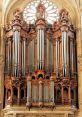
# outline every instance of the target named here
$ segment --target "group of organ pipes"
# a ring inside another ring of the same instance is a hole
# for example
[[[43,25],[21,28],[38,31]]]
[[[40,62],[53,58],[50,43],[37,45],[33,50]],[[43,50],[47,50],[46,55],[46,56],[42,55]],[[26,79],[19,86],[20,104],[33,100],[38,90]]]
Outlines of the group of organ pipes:
[[[72,105],[76,106],[77,104],[77,95],[76,93],[77,89],[76,58],[76,46],[75,31],[71,22],[69,19],[69,15],[67,11],[64,9],[61,10],[59,20],[52,25],[48,24],[44,17],[42,16],[38,16],[36,21],[35,24],[28,24],[23,20],[22,13],[21,11],[17,9],[14,13],[13,12],[14,17],[11,24],[8,24],[5,28],[5,65],[4,69],[5,73],[5,81],[4,85],[5,93],[5,106],[9,104],[12,105],[25,105],[28,107],[36,106],[37,107],[53,107],[56,105]],[[44,10],[44,6],[41,4],[36,8],[38,9],[42,7],[42,10]]]

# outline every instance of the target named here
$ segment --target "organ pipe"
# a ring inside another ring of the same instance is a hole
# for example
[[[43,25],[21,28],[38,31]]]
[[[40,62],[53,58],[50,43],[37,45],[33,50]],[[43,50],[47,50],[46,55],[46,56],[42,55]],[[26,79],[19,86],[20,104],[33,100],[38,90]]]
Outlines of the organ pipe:
[[[44,35],[44,30],[42,30],[42,69],[44,69],[44,37],[45,33]]]
[[[29,41],[28,48],[28,63],[29,71],[32,72],[34,71],[34,40],[30,40],[32,41]]]
[[[67,73],[66,73],[68,77],[69,75],[69,42],[68,33],[67,35],[67,40],[66,44],[68,45],[66,45],[67,47],[66,51],[67,50],[66,54],[67,52],[67,61],[66,65]]]
[[[64,76],[68,76],[68,73],[69,69],[68,71],[69,65],[69,44],[68,39],[67,32],[63,31],[65,32],[62,32],[62,60],[63,70],[63,74]]]
[[[42,81],[39,81],[39,102],[43,102],[43,94],[42,91],[43,93]]]
[[[52,80],[52,76],[51,75],[50,86],[50,102],[54,103],[54,80]]]
[[[38,70],[39,68],[39,63],[40,65],[39,61],[40,63],[40,57],[39,59],[40,54],[39,56],[40,51],[39,44],[40,44],[39,39],[39,29],[37,32],[37,54],[38,66]]]
[[[59,40],[56,40],[56,67],[57,79],[59,76],[59,60],[60,56],[59,58],[60,54],[59,56],[60,52],[59,50],[60,50],[59,44]]]
[[[73,43],[73,39],[70,39],[70,65],[71,69],[70,67],[71,73],[71,75],[73,75],[74,69],[74,48]]]
[[[67,70],[66,68],[67,66],[66,67],[67,59],[66,53],[67,55],[66,50],[66,43],[67,39],[66,36],[66,32],[62,32],[64,33],[64,65],[65,75],[66,77]]]
[[[38,102],[38,87],[35,85],[33,85],[32,88],[32,101],[34,102]]]
[[[39,51],[40,57],[40,64],[39,68],[41,71],[42,67],[42,33],[40,28],[39,32],[40,31],[39,33],[40,37],[39,36],[40,42],[40,53]]]
[[[19,71],[19,63],[20,59],[19,61],[20,57],[20,32],[16,31],[14,32],[13,41],[13,64],[14,64],[13,69],[13,73],[17,78]]]
[[[13,65],[13,77],[15,72],[14,63],[15,65],[14,61],[15,57],[14,58],[15,52],[15,45],[14,36],[13,39],[13,63],[12,61]]]
[[[28,76],[27,87],[27,106],[30,106],[31,104],[31,92],[32,86],[31,87],[31,82],[30,78],[31,80],[30,76]]]
[[[25,38],[22,42],[22,73],[25,77],[26,69],[26,43]]]
[[[62,65],[63,69],[62,67],[63,71],[63,76],[64,74],[64,35],[62,31]]]
[[[10,72],[11,62],[11,40],[9,40],[8,43],[8,72]]]
[[[44,87],[44,102],[48,102],[49,100],[48,87],[46,84]]]
[[[41,70],[44,68],[44,30],[43,29],[39,29],[37,32],[37,50],[38,56],[37,54],[38,64],[38,69]]]
[[[47,65],[47,67],[46,65],[48,72],[49,70],[49,41],[50,40],[46,39],[46,54],[47,58],[46,56],[47,60],[46,61]]]

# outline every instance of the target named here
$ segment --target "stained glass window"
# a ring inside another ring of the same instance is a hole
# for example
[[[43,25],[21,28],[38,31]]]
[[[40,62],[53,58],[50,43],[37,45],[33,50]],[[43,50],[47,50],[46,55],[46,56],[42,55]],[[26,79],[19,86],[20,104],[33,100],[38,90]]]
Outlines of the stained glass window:
[[[43,4],[45,8],[45,19],[47,23],[52,24],[55,22],[53,21],[57,21],[59,17],[59,11],[57,7],[58,6],[56,6],[51,2],[50,2],[47,0],[35,0],[33,1],[26,6],[23,12],[23,17],[25,21],[29,24],[34,24],[37,19],[37,7],[41,1],[41,4]]]

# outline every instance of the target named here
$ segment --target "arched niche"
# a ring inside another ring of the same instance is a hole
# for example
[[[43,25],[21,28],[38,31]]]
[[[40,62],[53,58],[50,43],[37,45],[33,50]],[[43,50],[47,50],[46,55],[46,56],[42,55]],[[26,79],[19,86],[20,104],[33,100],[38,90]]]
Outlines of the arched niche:
[[[18,91],[16,87],[13,87],[13,99],[17,99],[18,93]]]

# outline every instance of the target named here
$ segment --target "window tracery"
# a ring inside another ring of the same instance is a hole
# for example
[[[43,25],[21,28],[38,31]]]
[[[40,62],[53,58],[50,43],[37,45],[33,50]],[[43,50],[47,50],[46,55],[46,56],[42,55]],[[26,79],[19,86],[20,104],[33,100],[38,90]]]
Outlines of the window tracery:
[[[59,18],[59,11],[57,7],[51,2],[50,2],[47,0],[36,0],[32,2],[27,5],[24,10],[23,15],[24,20],[29,24],[34,24],[36,20],[38,17],[39,15],[40,19],[42,16],[44,18],[45,16],[45,20],[48,22],[46,23],[53,24],[55,20],[56,22]],[[38,8],[38,13],[37,10],[37,6]],[[40,1],[41,3],[39,6]],[[42,6],[43,5],[45,6]],[[46,8],[43,8],[44,7]]]

